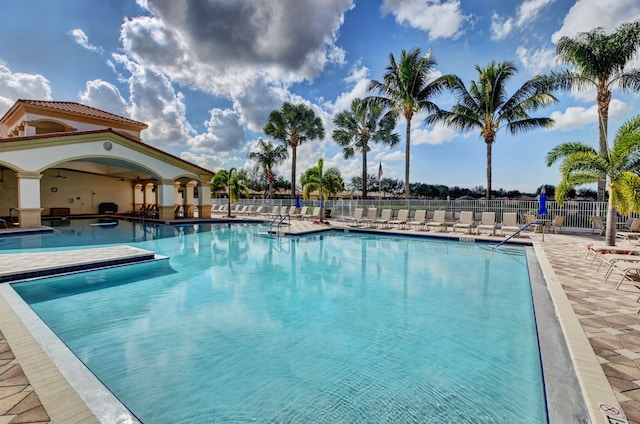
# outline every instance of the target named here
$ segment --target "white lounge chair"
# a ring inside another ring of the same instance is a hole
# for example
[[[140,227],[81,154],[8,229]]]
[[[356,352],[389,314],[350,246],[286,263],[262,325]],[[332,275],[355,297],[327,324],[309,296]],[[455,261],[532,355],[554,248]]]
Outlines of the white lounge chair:
[[[480,223],[476,228],[476,234],[481,235],[483,230],[489,230],[492,236],[495,236],[497,226],[495,218],[495,212],[482,212]]]
[[[407,223],[407,222],[409,215],[409,210],[407,209],[400,209],[396,218],[388,221],[388,225],[391,226],[398,226],[402,229],[404,229]]]
[[[425,209],[421,209],[415,211],[413,219],[407,222],[407,226],[411,228],[415,227],[416,230],[424,229],[427,221],[427,212]]]
[[[315,208],[314,206],[312,213],[303,216],[304,219],[315,220],[319,220],[320,218],[320,213],[321,207],[317,206]]]
[[[370,207],[366,209],[366,215],[361,218],[357,220],[357,223],[363,226],[371,226],[373,221],[377,218],[377,208],[373,207]]]
[[[347,225],[352,226],[359,226],[358,221],[359,220],[363,218],[364,214],[364,208],[356,208],[354,211],[353,216],[344,218],[344,219],[347,223]]]
[[[442,210],[435,210],[434,213],[433,220],[425,224],[425,228],[429,230],[432,228],[441,230],[447,232],[447,226],[445,218],[446,216],[446,211]]]
[[[385,209],[387,208],[383,209],[379,218],[373,220],[372,224],[376,226],[377,228],[384,227],[388,224],[391,218],[392,210],[390,209]]]
[[[629,231],[621,231],[616,233],[616,237],[621,238],[625,241],[629,241],[634,238],[636,239],[640,239],[640,219],[635,218],[629,227]]]
[[[500,228],[502,235],[512,234],[520,230],[520,226],[518,224],[518,214],[515,212],[504,212],[503,215],[503,219],[502,224]]]
[[[466,233],[470,233],[474,228],[473,211],[461,211],[459,221],[453,225],[453,232],[457,232],[458,229],[462,230]]]

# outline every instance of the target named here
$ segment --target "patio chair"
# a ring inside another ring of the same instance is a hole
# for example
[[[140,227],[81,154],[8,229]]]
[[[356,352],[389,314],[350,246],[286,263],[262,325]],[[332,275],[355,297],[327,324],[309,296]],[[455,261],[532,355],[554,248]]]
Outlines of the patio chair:
[[[604,234],[606,230],[606,225],[603,221],[602,217],[598,216],[593,216],[591,217],[592,225],[592,234],[597,230],[599,230],[599,234],[600,236],[604,235]]]
[[[446,214],[445,210],[435,210],[433,220],[425,224],[425,228],[430,230],[432,228],[441,230],[445,232],[447,231],[447,224],[445,220]]]
[[[307,215],[308,211],[308,207],[306,206],[302,206],[298,212],[295,212],[295,205],[294,207],[293,206],[294,210],[292,213],[290,213],[291,218],[298,220],[303,218],[303,217]]]
[[[355,208],[353,215],[354,216],[346,217],[344,219],[347,223],[347,225],[352,226],[359,226],[358,221],[359,220],[364,217],[364,208]]]
[[[518,224],[518,214],[515,212],[504,212],[503,215],[503,220],[500,229],[502,235],[507,235],[504,233],[510,233],[512,234],[520,230],[520,226]]]
[[[481,235],[483,230],[490,230],[492,236],[495,236],[497,226],[495,218],[495,212],[482,212],[480,223],[476,228],[477,235]]]
[[[419,230],[420,229],[424,229],[427,221],[427,211],[424,209],[420,209],[415,211],[413,219],[408,221],[407,224],[408,227],[416,227],[415,229]]]
[[[318,220],[320,219],[320,215],[321,207],[317,206],[315,207],[314,207],[312,212],[313,213],[304,215],[302,218],[307,219],[314,220]]]
[[[629,241],[633,238],[640,239],[640,219],[636,218],[631,224],[628,231],[621,231],[616,233],[616,237],[621,238],[625,241]]]
[[[372,224],[376,226],[378,228],[387,226],[389,222],[391,219],[392,210],[390,209],[384,208],[386,209],[383,209],[379,218],[373,220]]]
[[[373,221],[377,218],[377,208],[373,207],[370,207],[366,209],[366,215],[361,218],[357,220],[357,223],[362,225],[363,226],[371,226]]]
[[[553,231],[555,235],[556,231],[557,230],[558,230],[563,233],[564,233],[564,224],[566,217],[562,215],[559,215],[555,217],[551,223],[551,228]]]
[[[457,232],[458,229],[464,230],[465,233],[471,233],[474,227],[473,212],[471,211],[461,211],[459,221],[453,225],[453,232]]]
[[[396,218],[396,219],[389,220],[388,225],[391,226],[399,226],[402,230],[406,226],[409,215],[409,210],[407,209],[400,209]]]

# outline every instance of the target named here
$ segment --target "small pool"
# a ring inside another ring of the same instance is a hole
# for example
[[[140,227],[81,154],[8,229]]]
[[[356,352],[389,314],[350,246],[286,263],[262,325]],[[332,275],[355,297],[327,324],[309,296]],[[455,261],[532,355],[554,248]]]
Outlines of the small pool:
[[[84,226],[81,236],[75,231],[49,238],[76,238],[79,245],[91,245],[103,240],[130,244],[170,256],[169,262],[141,264],[14,284],[14,289],[105,385],[141,420],[148,423],[255,422],[364,422],[547,423],[541,367],[526,257],[523,252],[497,252],[469,243],[381,235],[332,233],[294,238],[263,237],[264,227],[251,225],[158,226],[156,239],[132,223],[122,221],[116,226]],[[33,243],[45,249],[47,235]]]

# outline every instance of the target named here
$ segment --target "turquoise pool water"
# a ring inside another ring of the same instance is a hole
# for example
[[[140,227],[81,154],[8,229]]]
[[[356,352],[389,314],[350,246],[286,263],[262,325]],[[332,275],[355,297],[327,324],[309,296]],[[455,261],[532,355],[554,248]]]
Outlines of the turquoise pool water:
[[[158,226],[158,238],[131,236],[141,231],[135,224],[120,222],[118,226],[91,231],[54,236],[60,238],[75,238],[78,245],[94,245],[103,236],[110,242],[124,236],[124,242],[170,256],[170,260],[16,284],[12,286],[47,324],[126,406],[145,423],[259,422],[332,423],[376,422],[395,423],[545,423],[546,417],[541,370],[525,254],[495,252],[475,244],[390,236],[333,233],[292,239],[262,237],[265,227],[244,225]],[[42,247],[55,238],[32,242]]]

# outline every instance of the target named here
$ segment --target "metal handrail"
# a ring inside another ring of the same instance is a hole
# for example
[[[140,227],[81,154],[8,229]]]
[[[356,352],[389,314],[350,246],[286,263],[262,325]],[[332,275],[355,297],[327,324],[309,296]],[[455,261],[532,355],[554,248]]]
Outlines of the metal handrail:
[[[512,234],[504,240],[497,244],[494,248],[495,249],[496,249],[507,242],[512,238],[516,236],[528,228],[533,225],[540,225],[542,228],[542,241],[544,241],[544,235],[545,223],[540,221],[536,221],[528,223],[519,229],[519,230]]]
[[[272,231],[273,226],[277,226],[278,230],[283,224],[284,220],[288,220],[289,221],[288,225],[290,226],[290,215],[288,214],[282,215],[284,214],[278,214],[278,215],[274,217],[269,226],[269,232],[273,234],[273,229]],[[280,236],[279,231],[276,231],[277,235]],[[277,223],[276,225],[276,221],[278,221]]]

